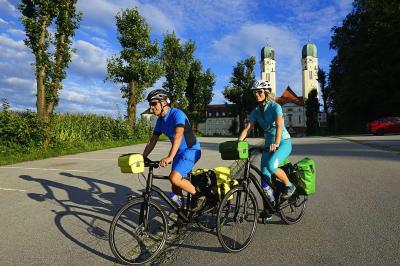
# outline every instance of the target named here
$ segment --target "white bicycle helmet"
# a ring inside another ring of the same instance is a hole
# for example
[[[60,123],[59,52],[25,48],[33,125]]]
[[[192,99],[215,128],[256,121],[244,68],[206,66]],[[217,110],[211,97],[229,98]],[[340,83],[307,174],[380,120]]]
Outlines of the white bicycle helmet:
[[[250,89],[253,90],[258,90],[262,89],[265,90],[269,90],[271,93],[271,87],[270,83],[267,82],[263,80],[256,80],[254,83],[252,88]]]

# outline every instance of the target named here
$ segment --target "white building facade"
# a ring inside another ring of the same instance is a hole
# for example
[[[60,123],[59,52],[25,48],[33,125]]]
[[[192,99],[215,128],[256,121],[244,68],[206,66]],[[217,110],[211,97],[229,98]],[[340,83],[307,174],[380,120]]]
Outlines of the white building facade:
[[[234,106],[231,104],[221,104],[217,105],[208,105],[207,109],[206,120],[205,122],[198,125],[198,131],[205,136],[229,136],[234,135],[238,133],[238,123],[239,119],[238,116],[233,115],[229,107]]]

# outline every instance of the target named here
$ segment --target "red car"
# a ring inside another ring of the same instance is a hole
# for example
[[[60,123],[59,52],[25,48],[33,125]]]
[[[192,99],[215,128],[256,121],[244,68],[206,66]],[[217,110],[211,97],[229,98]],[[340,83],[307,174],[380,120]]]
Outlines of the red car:
[[[400,117],[384,117],[368,123],[367,126],[368,131],[375,135],[383,135],[386,133],[400,133]]]

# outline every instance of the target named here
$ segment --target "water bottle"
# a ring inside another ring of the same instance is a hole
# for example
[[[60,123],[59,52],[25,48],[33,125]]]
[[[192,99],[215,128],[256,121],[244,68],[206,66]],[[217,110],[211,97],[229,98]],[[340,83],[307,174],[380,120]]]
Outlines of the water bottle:
[[[264,185],[263,183],[263,188],[264,192],[269,200],[273,203],[275,202],[274,192],[272,188],[266,183]]]
[[[183,203],[181,198],[179,196],[172,192],[170,192],[169,197],[179,208],[182,207]]]

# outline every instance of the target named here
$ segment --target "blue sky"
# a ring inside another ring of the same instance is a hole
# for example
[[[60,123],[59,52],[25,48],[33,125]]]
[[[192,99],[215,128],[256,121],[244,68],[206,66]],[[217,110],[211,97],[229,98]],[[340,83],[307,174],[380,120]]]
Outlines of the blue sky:
[[[60,104],[55,111],[74,113],[95,113],[115,116],[119,113],[125,114],[125,102],[121,97],[119,85],[104,81],[106,74],[106,59],[119,52],[120,48],[118,43],[114,15],[123,8],[137,7],[152,29],[152,38],[161,44],[165,33],[174,31],[183,40],[193,40],[196,44],[195,57],[201,60],[204,69],[209,68],[216,74],[217,81],[214,90],[213,103],[221,103],[225,101],[222,94],[224,88],[228,83],[236,62],[253,55],[260,61],[260,51],[267,41],[274,47],[276,54],[276,64],[277,92],[279,96],[288,85],[301,97],[301,71],[300,62],[302,46],[310,39],[317,47],[320,67],[329,72],[330,62],[335,53],[329,47],[332,26],[340,26],[342,21],[352,8],[352,0],[325,1],[321,0],[252,1],[246,0],[208,0],[156,1],[112,0],[79,0],[77,6],[84,16],[73,40],[73,45],[76,50],[67,73],[67,79],[63,81],[64,88],[60,95]],[[22,25],[18,19],[20,15],[17,6],[18,0],[0,0],[0,98],[7,98],[13,110],[35,109],[36,83],[32,66],[33,58],[31,51],[22,43],[25,37]],[[139,113],[147,107],[146,102],[138,105]],[[256,78],[260,78],[260,68],[257,62]],[[162,78],[153,87],[161,87]]]

